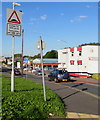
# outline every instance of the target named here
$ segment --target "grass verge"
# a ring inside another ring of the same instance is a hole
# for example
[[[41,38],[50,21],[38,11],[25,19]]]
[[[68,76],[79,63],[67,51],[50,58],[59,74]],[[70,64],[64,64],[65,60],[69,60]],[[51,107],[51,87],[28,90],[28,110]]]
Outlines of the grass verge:
[[[1,120],[2,116],[2,108],[1,110],[2,102],[2,74],[0,74],[0,120]]]
[[[37,119],[41,120],[45,118],[49,118],[49,113],[51,113],[57,116],[61,116],[63,117],[65,116],[64,105],[61,100],[54,92],[49,89],[46,89],[46,93],[47,99],[46,103],[44,100],[43,91],[42,85],[39,84],[32,81],[21,78],[16,77],[15,80],[15,92],[10,92],[10,84],[11,80],[9,76],[2,76],[2,120],[30,120]]]
[[[92,78],[96,79],[100,79],[100,74],[94,74],[93,73]]]

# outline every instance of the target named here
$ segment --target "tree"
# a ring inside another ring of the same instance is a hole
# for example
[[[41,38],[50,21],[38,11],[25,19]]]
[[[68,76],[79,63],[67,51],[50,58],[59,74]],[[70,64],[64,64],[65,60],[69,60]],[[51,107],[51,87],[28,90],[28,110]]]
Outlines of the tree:
[[[44,58],[58,58],[58,52],[55,50],[50,50],[52,51],[48,51],[44,56]]]
[[[38,54],[33,57],[33,59],[40,58],[41,57],[40,54],[41,53]]]
[[[22,56],[22,54],[14,54],[14,57],[18,58],[17,57],[21,58]]]
[[[79,45],[79,47],[82,46],[89,45],[93,45],[100,46],[100,43],[96,43],[95,42],[91,43],[86,43]]]

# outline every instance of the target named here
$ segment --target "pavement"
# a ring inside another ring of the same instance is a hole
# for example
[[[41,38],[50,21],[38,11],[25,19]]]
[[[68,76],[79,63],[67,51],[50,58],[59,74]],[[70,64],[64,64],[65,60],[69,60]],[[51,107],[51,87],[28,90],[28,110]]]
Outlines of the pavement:
[[[53,119],[60,120],[64,120],[68,119],[73,120],[85,120],[83,119],[88,120],[100,120],[100,116],[92,114],[86,114],[73,112],[69,112],[65,113],[67,114],[66,118],[62,117],[60,118],[57,116],[50,116],[52,117],[46,120],[55,120]]]
[[[71,112],[67,112],[67,117],[65,118],[74,118],[80,120],[84,119],[85,118],[90,120],[94,120],[98,119],[99,120],[100,118],[100,116],[91,114],[87,114],[79,113]]]

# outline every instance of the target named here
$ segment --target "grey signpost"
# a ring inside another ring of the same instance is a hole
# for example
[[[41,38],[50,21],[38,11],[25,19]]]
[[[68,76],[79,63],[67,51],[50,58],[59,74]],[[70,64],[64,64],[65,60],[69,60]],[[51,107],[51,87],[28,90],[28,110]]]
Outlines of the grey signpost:
[[[21,20],[22,16],[22,12],[15,10],[14,8],[16,5],[19,6],[21,5],[17,3],[13,3],[13,9],[9,9],[8,7],[7,12],[7,22],[6,33],[7,35],[11,35],[12,37],[12,66],[11,81],[11,92],[14,92],[14,41],[15,37],[13,36],[21,36],[21,22],[22,24]]]
[[[46,93],[45,84],[44,75],[43,62],[43,50],[45,47],[45,42],[43,41],[41,36],[40,35],[40,39],[37,43],[37,49],[39,49],[41,54],[41,62],[42,74],[43,85],[44,95],[44,101],[46,101]]]

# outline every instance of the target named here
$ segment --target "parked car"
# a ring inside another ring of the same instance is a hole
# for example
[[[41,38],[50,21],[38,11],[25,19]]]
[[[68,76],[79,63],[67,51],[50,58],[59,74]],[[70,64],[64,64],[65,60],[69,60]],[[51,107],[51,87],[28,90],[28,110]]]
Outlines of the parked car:
[[[21,75],[21,73],[18,69],[14,69],[14,74],[17,75]]]
[[[70,80],[70,76],[68,72],[65,70],[55,70],[53,71],[48,75],[49,79],[49,81],[53,81],[57,82],[64,81],[69,81]]]
[[[36,69],[34,69],[33,68],[32,73],[34,73],[38,70]]]
[[[22,70],[27,71],[28,71],[28,68],[25,68]]]
[[[42,75],[42,71],[41,70],[37,70],[35,73],[35,75]]]
[[[35,75],[42,75],[42,71],[41,70],[37,70],[35,73]],[[45,76],[45,73],[44,74]]]

